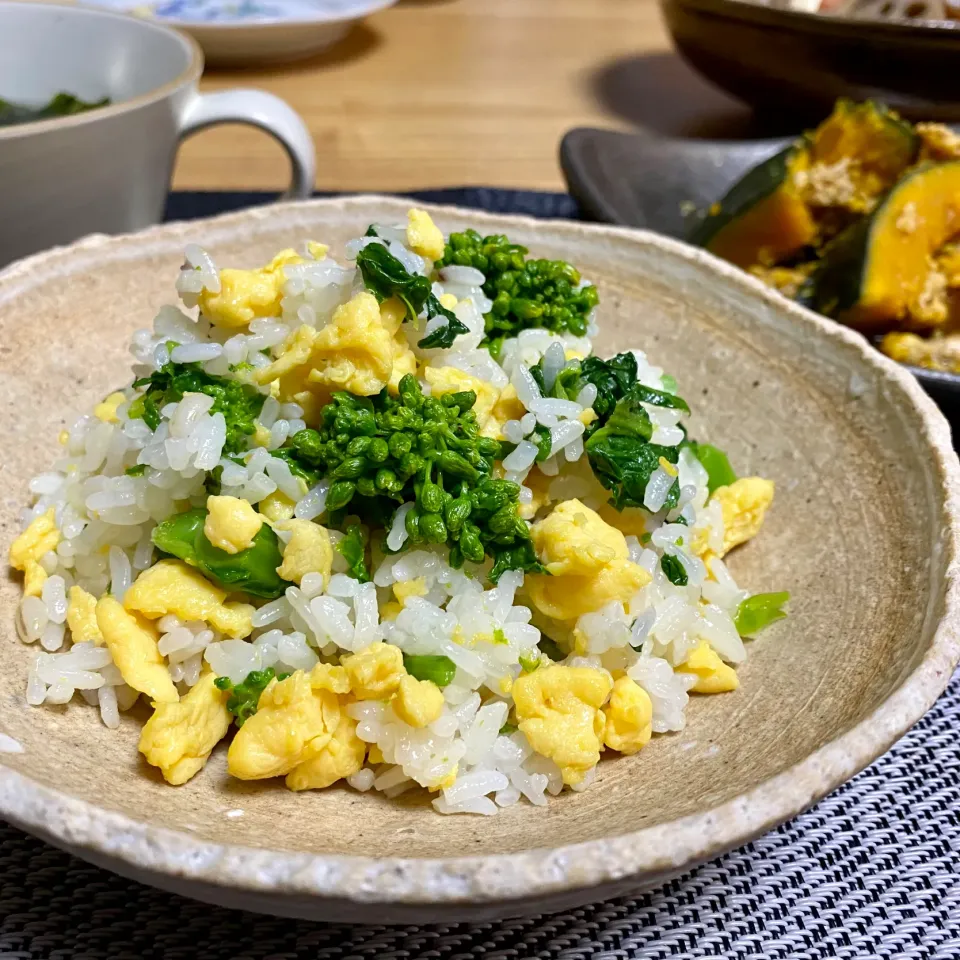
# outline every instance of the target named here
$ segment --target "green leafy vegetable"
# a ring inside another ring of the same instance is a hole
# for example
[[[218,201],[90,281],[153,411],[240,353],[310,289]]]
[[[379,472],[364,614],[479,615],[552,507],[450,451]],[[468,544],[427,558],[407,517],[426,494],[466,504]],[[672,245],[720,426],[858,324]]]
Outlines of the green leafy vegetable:
[[[676,379],[672,375],[664,373],[661,377],[662,386],[664,391],[671,394],[676,394],[678,390],[678,384]]]
[[[442,688],[448,685],[454,678],[456,671],[456,666],[451,659],[443,655],[413,655],[403,654],[403,663],[408,674],[420,681],[427,680]]]
[[[253,539],[253,546],[232,555],[213,546],[203,532],[207,511],[203,508],[196,508],[169,518],[155,527],[152,536],[153,543],[162,552],[179,558],[198,569],[206,576],[225,589],[271,599],[279,597],[290,584],[279,576],[275,570],[283,563],[277,537],[269,525],[264,523]]]
[[[181,364],[169,362],[149,376],[135,381],[133,387],[147,389],[131,403],[128,414],[131,419],[142,419],[152,430],[156,430],[161,420],[160,411],[168,403],[179,402],[186,393],[202,393],[215,399],[210,413],[222,413],[226,423],[226,438],[223,449],[226,454],[236,454],[247,449],[249,436],[255,434],[255,422],[266,398],[252,386],[205,372],[200,363]]]
[[[271,451],[271,455],[283,460],[288,464],[293,475],[304,480],[308,488],[315,486],[322,477],[322,473],[301,459],[292,446],[285,446]]]
[[[661,557],[660,565],[664,573],[672,584],[676,586],[686,586],[688,582],[688,575],[686,570],[679,558],[672,555],[666,554]]]
[[[769,625],[788,616],[782,608],[789,601],[790,597],[788,591],[758,594],[748,597],[739,604],[734,619],[734,623],[739,634],[746,637],[752,636]]]
[[[235,724],[239,728],[257,711],[259,700],[264,690],[275,677],[280,682],[291,675],[286,672],[278,676],[272,667],[263,670],[250,672],[242,682],[234,685],[227,676],[217,677],[214,683],[219,690],[231,692],[226,704],[227,709],[235,718]]]
[[[736,481],[737,477],[730,464],[726,454],[714,445],[687,440],[687,444],[705,469],[708,476],[708,489],[711,494],[719,487],[730,485]]]
[[[99,100],[86,102],[68,92],[58,92],[46,105],[39,107],[32,107],[13,103],[0,98],[0,126],[8,126],[83,113],[109,105],[111,101],[107,96]]]
[[[336,545],[337,549],[348,563],[348,574],[363,584],[371,580],[365,560],[366,539],[359,524],[354,523],[349,526],[344,535]]]
[[[514,724],[508,721],[504,723],[500,729],[499,734],[504,736],[508,736],[515,732],[519,729],[516,724]]]
[[[480,436],[473,408],[477,397],[472,391],[455,392],[439,397],[425,397],[415,376],[407,375],[400,380],[397,399],[385,391],[372,399],[335,392],[331,403],[322,409],[320,428],[299,431],[287,445],[295,458],[331,481],[326,504],[328,515],[336,517],[348,508],[370,527],[388,527],[400,503],[413,503],[404,520],[410,546],[426,543],[449,544],[451,563],[458,567],[465,561],[481,564],[487,555],[495,561],[490,577],[494,583],[505,569],[542,570],[534,554],[527,525],[518,516],[519,485],[491,478],[494,461],[502,454],[500,442]]]
[[[127,476],[136,477],[143,476],[147,468],[147,464],[137,464],[126,469],[124,472]]]
[[[438,316],[446,318],[447,322],[419,341],[418,345],[423,349],[449,348],[460,334],[469,332],[467,327],[433,295],[431,282],[428,277],[409,273],[400,260],[393,255],[383,243],[370,243],[357,253],[356,261],[366,288],[381,302],[395,296],[404,303],[410,321],[415,322],[424,309],[428,320]]]
[[[483,290],[492,302],[492,308],[485,316],[485,329],[488,340],[515,336],[523,329],[544,328],[554,332],[569,332],[581,337],[586,333],[589,315],[598,302],[596,287],[582,286],[579,272],[569,263],[562,261],[526,259],[527,248],[510,242],[504,235],[482,236],[474,230],[451,234],[438,267],[450,265],[469,266],[481,270],[485,276]]]

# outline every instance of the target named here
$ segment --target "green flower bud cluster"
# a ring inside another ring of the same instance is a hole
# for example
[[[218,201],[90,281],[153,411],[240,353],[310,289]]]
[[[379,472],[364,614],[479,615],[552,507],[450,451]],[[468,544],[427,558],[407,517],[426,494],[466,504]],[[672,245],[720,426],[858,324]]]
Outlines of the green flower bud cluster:
[[[328,515],[347,510],[364,518],[385,516],[385,504],[413,503],[404,520],[409,544],[450,544],[452,564],[459,566],[466,560],[481,564],[487,555],[506,562],[535,562],[527,525],[518,517],[518,485],[491,478],[494,462],[502,454],[500,441],[480,436],[473,407],[477,397],[473,391],[453,392],[440,397],[425,396],[415,376],[407,375],[399,382],[399,397],[393,398],[385,391],[372,399],[339,392],[321,412],[321,428],[299,431],[289,442],[297,458],[331,479],[327,500]]]
[[[571,264],[561,260],[525,259],[527,249],[511,242],[503,235],[482,236],[469,229],[462,233],[452,233],[437,267],[456,265],[473,267],[485,273],[484,293],[493,301],[492,309],[485,316],[486,336],[491,340],[515,335],[524,329],[535,327],[582,336],[586,333],[589,313],[599,303],[596,288],[591,285],[580,287],[581,275]]]

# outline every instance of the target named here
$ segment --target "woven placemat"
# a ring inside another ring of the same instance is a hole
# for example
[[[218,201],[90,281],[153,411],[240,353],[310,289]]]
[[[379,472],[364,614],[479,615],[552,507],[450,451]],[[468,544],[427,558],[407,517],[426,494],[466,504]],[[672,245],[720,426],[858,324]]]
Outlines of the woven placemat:
[[[805,814],[756,841],[637,898],[612,901],[554,915],[494,923],[399,927],[322,925],[230,911],[192,902],[115,876],[58,851],[0,821],[0,960],[308,960],[608,960],[712,957],[799,960],[960,958],[960,671],[934,709],[883,758]],[[541,216],[575,216],[576,208],[567,195],[479,189],[418,192],[418,198]],[[262,194],[173,195],[170,218],[185,219],[268,199]]]

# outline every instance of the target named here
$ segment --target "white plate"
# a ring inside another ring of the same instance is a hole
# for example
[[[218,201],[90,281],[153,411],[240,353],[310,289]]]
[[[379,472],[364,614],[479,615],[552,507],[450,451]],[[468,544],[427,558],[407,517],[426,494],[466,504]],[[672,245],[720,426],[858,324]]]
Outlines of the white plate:
[[[397,0],[162,0],[140,3],[135,0],[82,0],[85,4],[125,12],[159,21],[189,32],[200,44],[209,64],[236,66],[295,60],[315,54],[341,39],[356,21],[374,12],[392,5]]]

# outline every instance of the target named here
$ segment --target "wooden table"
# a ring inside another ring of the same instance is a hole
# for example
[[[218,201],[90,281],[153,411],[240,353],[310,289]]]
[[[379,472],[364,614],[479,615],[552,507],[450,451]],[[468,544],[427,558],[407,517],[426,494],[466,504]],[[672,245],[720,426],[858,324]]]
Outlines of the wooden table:
[[[690,102],[705,102],[714,113],[730,103],[704,86],[672,54],[656,0],[453,0],[414,3],[409,0],[369,18],[333,49],[303,63],[243,71],[210,71],[202,83],[206,91],[241,85],[262,87],[286,99],[304,117],[314,137],[318,158],[317,188],[327,190],[398,190],[459,185],[481,185],[563,189],[556,151],[563,132],[577,125],[628,127],[633,120],[673,128],[690,120]],[[280,148],[268,136],[245,127],[226,127],[200,133],[182,147],[175,176],[176,189],[275,189],[286,183],[286,161]]]

